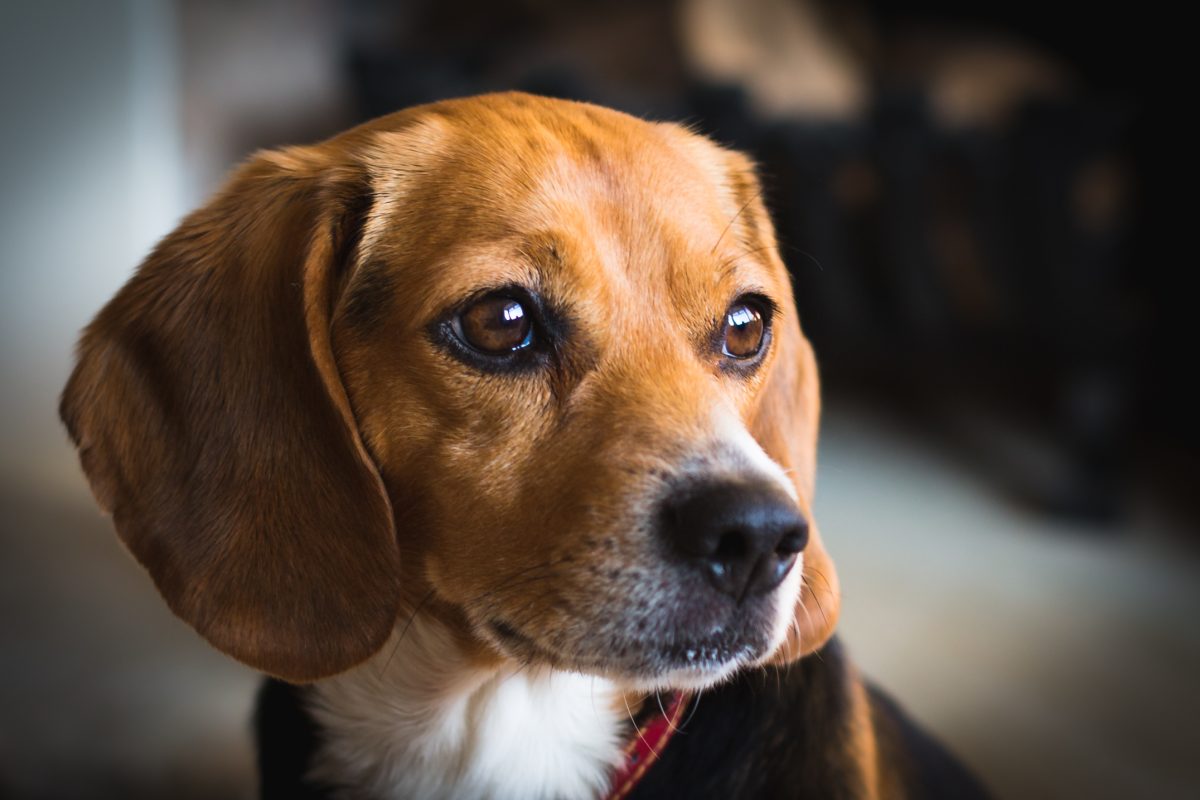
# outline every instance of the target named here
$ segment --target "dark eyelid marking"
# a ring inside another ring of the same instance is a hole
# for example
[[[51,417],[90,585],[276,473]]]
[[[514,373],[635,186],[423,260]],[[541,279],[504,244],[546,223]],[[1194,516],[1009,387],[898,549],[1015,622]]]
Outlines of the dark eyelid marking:
[[[385,322],[393,301],[396,288],[396,278],[385,262],[372,260],[362,265],[352,279],[349,290],[342,302],[342,315],[348,324],[365,333],[372,332]]]

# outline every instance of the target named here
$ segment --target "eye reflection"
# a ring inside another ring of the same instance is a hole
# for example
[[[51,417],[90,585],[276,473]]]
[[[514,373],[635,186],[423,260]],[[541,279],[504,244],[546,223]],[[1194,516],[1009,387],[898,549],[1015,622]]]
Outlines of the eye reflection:
[[[727,319],[728,324],[735,327],[742,327],[753,323],[757,318],[757,313],[745,305],[736,307],[728,316]]]

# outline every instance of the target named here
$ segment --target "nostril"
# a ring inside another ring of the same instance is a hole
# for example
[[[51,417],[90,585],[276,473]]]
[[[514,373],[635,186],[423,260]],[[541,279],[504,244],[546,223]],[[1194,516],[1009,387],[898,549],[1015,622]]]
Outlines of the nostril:
[[[749,544],[747,535],[741,530],[736,529],[725,532],[721,535],[716,548],[711,554],[711,558],[719,562],[729,562],[741,560],[749,555]]]
[[[784,559],[802,551],[807,544],[808,532],[806,525],[796,525],[789,529],[781,536],[775,549],[776,554]]]

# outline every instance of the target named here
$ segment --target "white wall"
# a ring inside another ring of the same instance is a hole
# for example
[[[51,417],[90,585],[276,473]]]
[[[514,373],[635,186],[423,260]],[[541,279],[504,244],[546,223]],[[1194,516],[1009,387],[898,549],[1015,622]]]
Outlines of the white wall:
[[[0,478],[81,487],[73,455],[56,415],[57,394],[68,375],[71,350],[79,330],[129,274],[153,243],[170,229],[183,212],[178,95],[178,51],[173,4],[151,0],[30,0],[0,4],[0,335]]]
[[[0,481],[50,490],[84,491],[75,456],[57,419],[57,396],[70,370],[72,348],[81,329],[125,280],[158,239],[217,186],[233,165],[257,148],[318,140],[345,128],[350,119],[339,67],[339,6],[330,0],[0,0],[0,299]]]

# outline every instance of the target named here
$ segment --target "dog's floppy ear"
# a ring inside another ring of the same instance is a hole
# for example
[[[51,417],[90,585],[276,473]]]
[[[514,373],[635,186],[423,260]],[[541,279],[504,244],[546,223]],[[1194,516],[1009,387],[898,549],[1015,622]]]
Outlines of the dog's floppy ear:
[[[840,611],[840,589],[834,564],[824,546],[812,513],[820,403],[818,374],[813,350],[801,331],[794,300],[789,289],[780,299],[782,307],[774,331],[775,358],[750,425],[751,433],[768,454],[787,471],[810,518],[810,537],[803,554],[803,582],[796,610],[796,623],[772,660],[784,664],[820,649],[834,632]],[[785,265],[779,259],[774,230],[761,198],[762,192],[750,160],[738,153],[729,153],[731,186],[740,212],[738,218],[749,251],[765,253],[781,276],[782,286],[789,286]]]
[[[369,180],[355,164],[335,163],[335,147],[262,154],[243,166],[216,197],[165,238],[81,336],[76,367],[64,391],[60,410],[99,503],[112,514],[120,538],[148,571],[172,610],[218,648],[253,667],[289,681],[305,682],[346,670],[377,651],[391,631],[399,599],[398,552],[391,508],[378,472],[364,448],[330,347],[329,314],[370,202]]]

